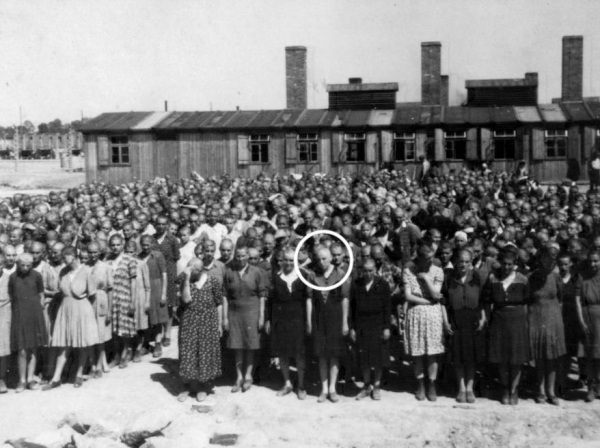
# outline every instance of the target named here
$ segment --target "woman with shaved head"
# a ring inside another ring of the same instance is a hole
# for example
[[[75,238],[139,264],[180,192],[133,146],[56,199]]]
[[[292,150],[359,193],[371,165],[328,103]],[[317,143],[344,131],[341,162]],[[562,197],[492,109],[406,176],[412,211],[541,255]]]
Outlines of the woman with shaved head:
[[[339,369],[339,360],[345,349],[344,337],[348,335],[349,329],[348,319],[350,288],[350,283],[347,281],[335,288],[325,291],[309,288],[308,293],[307,317],[309,334],[313,333],[314,350],[319,360],[319,369],[322,389],[318,399],[319,404],[324,402],[328,399],[335,404],[339,400],[336,390]],[[323,288],[327,288],[339,284],[345,275],[331,264],[332,257],[329,249],[323,247],[317,250],[318,273],[311,273],[308,280],[312,285]]]

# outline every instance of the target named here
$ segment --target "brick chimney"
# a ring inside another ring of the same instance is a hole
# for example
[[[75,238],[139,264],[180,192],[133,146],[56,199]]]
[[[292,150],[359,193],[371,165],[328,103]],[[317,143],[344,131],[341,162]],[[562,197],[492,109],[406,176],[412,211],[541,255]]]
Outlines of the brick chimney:
[[[562,59],[562,101],[578,101],[582,100],[583,92],[583,36],[563,36]]]
[[[299,46],[285,47],[286,53],[286,108],[291,109],[307,109],[307,51],[306,47]]]
[[[421,98],[422,105],[441,105],[441,42],[423,42],[421,45],[421,73],[422,77],[421,84],[422,93]]]
[[[447,75],[443,75],[440,77],[441,81],[441,91],[440,89],[441,105],[444,106],[449,106],[449,76]]]

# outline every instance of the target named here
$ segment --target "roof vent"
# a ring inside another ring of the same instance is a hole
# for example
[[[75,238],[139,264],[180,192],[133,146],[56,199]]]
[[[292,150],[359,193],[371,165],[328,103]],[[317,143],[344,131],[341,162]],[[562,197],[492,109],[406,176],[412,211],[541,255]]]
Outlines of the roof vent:
[[[362,78],[349,78],[349,84],[362,84]]]

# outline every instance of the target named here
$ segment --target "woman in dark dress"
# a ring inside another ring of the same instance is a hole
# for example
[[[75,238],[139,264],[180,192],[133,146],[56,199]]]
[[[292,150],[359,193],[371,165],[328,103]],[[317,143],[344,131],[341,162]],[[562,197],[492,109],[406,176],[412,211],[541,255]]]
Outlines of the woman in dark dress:
[[[183,311],[181,315],[180,342],[180,375],[185,383],[189,386],[179,396],[179,401],[183,401],[189,396],[189,392],[196,393],[196,401],[204,401],[212,390],[211,381],[221,375],[221,355],[220,338],[222,334],[222,293],[221,286],[216,278],[207,274],[203,269],[203,262],[199,259],[194,259],[183,273],[184,277],[182,292]]]
[[[279,358],[284,384],[283,388],[277,392],[277,396],[285,396],[294,390],[290,377],[290,358],[295,358],[297,366],[298,378],[298,398],[302,400],[306,399],[306,393],[304,380],[305,368],[305,343],[307,287],[299,278],[294,269],[294,249],[285,249],[283,253],[280,271],[274,275],[268,303],[268,315],[265,329],[270,336],[270,355],[275,358]]]
[[[591,403],[595,398],[595,386],[600,384],[600,251],[594,250],[589,253],[588,258],[589,269],[582,274],[580,285],[576,293],[576,304],[579,323],[585,337],[585,350],[587,370],[588,390],[586,401]]]
[[[389,366],[390,358],[388,342],[390,337],[391,311],[391,290],[388,282],[376,274],[376,265],[373,259],[365,259],[362,268],[363,275],[355,281],[351,290],[350,306],[352,319],[351,338],[356,341],[358,347],[359,359],[363,374],[364,387],[355,398],[359,400],[370,396],[374,400],[381,400],[381,381],[383,368]],[[373,385],[371,385],[371,370],[374,371]]]
[[[538,390],[537,403],[541,404],[547,401],[554,405],[559,405],[559,401],[555,394],[556,374],[559,360],[566,354],[565,337],[562,316],[561,305],[563,294],[563,283],[559,274],[554,271],[556,265],[554,257],[550,250],[544,248],[539,255],[539,267],[529,276],[529,285],[531,297],[531,304],[528,310],[530,353],[535,362]]]
[[[319,404],[325,402],[328,397],[334,403],[339,401],[339,397],[336,392],[336,386],[339,370],[339,360],[345,348],[344,337],[348,335],[349,329],[348,316],[349,308],[350,284],[347,280],[342,285],[327,291],[321,291],[308,287],[307,320],[309,324],[309,334],[313,332],[313,338],[315,354],[319,359],[319,369],[322,389],[318,399]],[[335,269],[331,262],[331,255],[330,250],[324,247],[317,250],[319,274],[310,274],[308,280],[310,284],[320,287],[328,287],[338,284],[343,278],[344,274],[341,270]]]
[[[253,375],[255,352],[261,348],[260,333],[264,325],[264,311],[267,292],[263,273],[260,269],[248,264],[248,249],[242,246],[235,249],[235,270],[227,269],[223,281],[223,329],[229,332],[227,340],[227,348],[234,350],[236,370],[236,381],[232,389],[232,393],[249,391],[253,383]]]
[[[170,346],[171,338],[170,339],[174,309],[179,305],[179,299],[177,293],[177,272],[176,267],[177,261],[180,257],[179,246],[176,237],[172,235],[168,232],[169,220],[167,216],[161,215],[156,219],[156,232],[154,236],[156,243],[152,250],[157,250],[163,254],[166,263],[167,283],[167,303],[169,318],[165,325],[164,335],[162,339],[162,345],[166,347]]]
[[[165,333],[165,327],[169,319],[169,314],[167,306],[167,270],[165,258],[161,252],[152,249],[154,242],[154,237],[149,235],[142,235],[140,242],[142,250],[139,256],[140,262],[146,264],[149,272],[150,284],[150,306],[148,312],[148,323],[155,342],[153,354],[154,359],[162,357],[162,348],[161,344]]]
[[[574,269],[573,262],[570,253],[564,252],[557,257],[557,262],[563,290],[562,315],[565,334],[565,339],[567,354],[562,365],[562,370],[560,382],[563,386],[563,394],[565,390],[566,383],[573,359],[576,358],[579,366],[580,380],[585,377],[585,367],[583,359],[583,340],[578,317],[576,302],[576,293],[579,287],[580,277],[579,273]]]
[[[32,390],[37,389],[38,385],[34,378],[34,374],[36,367],[38,348],[48,345],[48,338],[42,305],[44,298],[44,289],[42,275],[32,269],[33,259],[30,253],[24,253],[19,256],[17,263],[17,271],[11,274],[8,281],[8,294],[10,298],[12,311],[11,324],[11,345],[12,351],[18,351],[18,360],[19,382],[15,391],[18,393],[23,391],[26,387]]]
[[[530,360],[529,347],[529,339],[527,321],[527,307],[530,297],[528,279],[522,274],[516,271],[517,254],[511,250],[504,250],[500,256],[500,269],[496,272],[490,274],[484,286],[483,296],[487,303],[491,307],[489,361],[499,365],[499,374],[503,389],[501,403],[514,405],[518,404],[518,389],[520,381],[522,365]]]
[[[446,326],[452,339],[451,359],[455,366],[459,390],[456,401],[460,403],[475,403],[475,396],[473,390],[476,365],[484,360],[484,346],[485,342],[483,331],[486,321],[485,313],[482,301],[482,291],[483,281],[478,272],[472,269],[472,253],[468,250],[460,250],[457,256],[455,269],[450,270],[442,289],[443,303],[447,308],[447,314],[449,322]]]

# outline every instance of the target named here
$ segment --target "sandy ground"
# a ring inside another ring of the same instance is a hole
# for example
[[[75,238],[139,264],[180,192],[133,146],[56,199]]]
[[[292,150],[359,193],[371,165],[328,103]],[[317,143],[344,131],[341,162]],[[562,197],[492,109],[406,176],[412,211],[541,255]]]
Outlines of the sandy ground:
[[[52,190],[61,190],[76,187],[85,182],[85,175],[82,171],[76,172],[69,172],[62,169],[58,160],[31,161],[21,161],[15,169],[15,161],[0,160],[0,197],[10,196],[18,192],[32,194],[46,194]]]
[[[0,397],[0,443],[8,439],[33,436],[56,428],[61,419],[70,413],[127,424],[143,414],[157,414],[186,424],[190,431],[200,432],[208,437],[216,433],[235,433],[248,437],[241,440],[241,446],[306,447],[463,447],[467,446],[488,447],[600,447],[600,399],[590,405],[583,402],[583,390],[574,394],[578,401],[563,401],[561,406],[538,405],[530,398],[521,399],[519,406],[502,406],[498,401],[479,398],[474,405],[458,405],[450,395],[455,393],[449,387],[448,396],[439,397],[437,402],[416,402],[411,392],[413,387],[408,366],[393,366],[380,402],[368,400],[357,402],[350,396],[343,396],[338,404],[316,402],[316,369],[312,369],[308,400],[300,401],[292,394],[282,398],[276,397],[275,392],[280,386],[279,372],[274,369],[263,373],[260,384],[245,393],[231,394],[231,378],[222,378],[208,402],[215,410],[210,414],[200,414],[193,411],[194,399],[181,403],[175,399],[181,386],[177,378],[177,350],[176,343],[164,351],[165,357],[157,361],[147,354],[140,364],[131,364],[126,370],[114,369],[101,380],[88,380],[80,390],[68,383],[53,391],[26,391],[18,395],[12,390]],[[355,395],[357,389],[347,389],[348,395]]]

